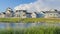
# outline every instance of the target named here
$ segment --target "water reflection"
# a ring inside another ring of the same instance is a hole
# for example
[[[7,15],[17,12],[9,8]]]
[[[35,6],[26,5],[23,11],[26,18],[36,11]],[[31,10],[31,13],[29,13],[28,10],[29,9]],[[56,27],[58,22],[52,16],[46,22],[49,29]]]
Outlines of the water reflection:
[[[34,27],[32,26],[36,27],[41,26],[46,26],[44,27],[49,26],[60,26],[60,24],[59,23],[55,24],[51,24],[45,23],[0,23],[0,27],[1,29],[8,28],[25,28]]]
[[[0,23],[0,28],[5,28],[7,26],[6,23]]]

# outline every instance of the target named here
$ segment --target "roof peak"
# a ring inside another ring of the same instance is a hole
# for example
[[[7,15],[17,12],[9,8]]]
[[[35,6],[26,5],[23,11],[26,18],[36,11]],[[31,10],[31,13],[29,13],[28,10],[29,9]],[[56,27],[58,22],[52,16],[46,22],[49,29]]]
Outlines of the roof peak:
[[[48,11],[59,11],[56,9],[51,9]]]

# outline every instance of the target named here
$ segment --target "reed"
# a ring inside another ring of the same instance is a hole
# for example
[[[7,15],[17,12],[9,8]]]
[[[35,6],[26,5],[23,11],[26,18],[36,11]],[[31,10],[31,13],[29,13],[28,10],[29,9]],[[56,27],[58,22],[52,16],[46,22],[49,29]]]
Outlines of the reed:
[[[33,27],[22,29],[17,29],[13,30],[15,29],[7,30],[0,31],[0,34],[60,34],[60,27],[47,27],[41,26],[39,27]]]

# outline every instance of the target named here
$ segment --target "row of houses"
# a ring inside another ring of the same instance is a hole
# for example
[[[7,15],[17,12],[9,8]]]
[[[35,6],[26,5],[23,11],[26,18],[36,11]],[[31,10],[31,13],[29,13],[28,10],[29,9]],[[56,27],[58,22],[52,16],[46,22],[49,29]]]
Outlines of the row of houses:
[[[37,12],[30,13],[26,12],[27,17],[32,18],[42,18],[40,17],[45,18],[60,18],[60,11],[59,11],[56,9],[50,9],[49,11],[45,11]],[[42,12],[42,13],[41,14],[41,12]],[[21,13],[20,12],[20,14],[21,14]]]
[[[0,18],[8,18],[12,17],[17,18],[15,17],[24,18],[41,18],[39,17],[48,18],[60,18],[60,11],[59,11],[55,9],[47,11],[42,11],[42,13],[40,12],[41,13],[37,12],[39,13],[35,12],[27,12],[27,10],[17,10],[13,11],[11,8],[7,8],[5,12],[0,13]]]
[[[27,10],[17,10],[13,11],[11,8],[7,8],[5,12],[0,13],[0,18],[8,18],[13,17],[17,18],[15,17],[26,18],[36,18],[36,13],[34,12],[30,13],[32,12],[27,12]]]

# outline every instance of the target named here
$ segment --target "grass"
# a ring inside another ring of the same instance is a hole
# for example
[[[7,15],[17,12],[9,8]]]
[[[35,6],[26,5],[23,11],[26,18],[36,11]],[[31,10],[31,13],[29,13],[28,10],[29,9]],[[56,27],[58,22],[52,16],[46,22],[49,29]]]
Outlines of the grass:
[[[50,23],[60,22],[60,19],[56,18],[50,19],[52,18],[26,18],[21,21],[29,23],[28,22],[36,23],[39,22],[45,22],[47,23],[52,22]]]
[[[29,23],[31,22],[32,23],[42,22],[51,23],[49,22],[53,23],[57,23],[55,22],[59,23],[60,21],[60,19],[56,18],[51,18],[53,19],[49,18],[23,18],[25,19],[19,18],[0,18],[0,22],[9,22],[7,23],[12,22],[16,23],[18,22]]]
[[[0,18],[0,22],[9,22],[7,23],[11,22],[10,23],[12,22],[17,23],[15,22],[19,22],[20,18]]]
[[[8,30],[0,31],[0,34],[60,34],[60,27],[47,27],[42,26],[38,27],[34,27],[22,29],[16,29],[14,30],[15,29]]]

